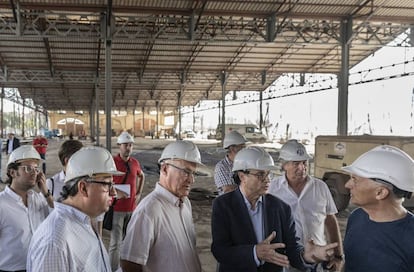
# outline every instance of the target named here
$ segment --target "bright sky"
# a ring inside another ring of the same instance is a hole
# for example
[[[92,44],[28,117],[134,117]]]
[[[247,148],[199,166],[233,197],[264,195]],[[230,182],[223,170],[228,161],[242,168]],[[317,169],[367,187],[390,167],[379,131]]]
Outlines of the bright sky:
[[[412,116],[413,108],[414,76],[403,77],[349,86],[348,117],[348,131],[353,134],[371,133],[378,135],[412,135],[414,121]],[[321,134],[328,134],[335,135],[337,131],[337,88],[329,89],[329,90],[267,100],[263,101],[263,115],[266,115],[266,103],[269,103],[270,137],[279,138],[286,135],[286,128],[289,123],[290,138],[311,138]],[[354,67],[350,71],[350,83],[404,73],[414,73],[414,47],[384,47]],[[252,102],[239,105],[226,107],[226,119],[228,123],[253,123],[258,124],[259,116],[259,102]],[[200,129],[202,120],[204,130],[213,129],[217,126],[219,113],[218,109],[196,112],[197,120],[196,129]],[[183,128],[192,128],[192,114],[183,114]],[[306,91],[310,88],[305,86],[280,91],[276,90],[276,93],[295,93],[299,91]],[[204,104],[217,106],[218,102],[204,102]]]

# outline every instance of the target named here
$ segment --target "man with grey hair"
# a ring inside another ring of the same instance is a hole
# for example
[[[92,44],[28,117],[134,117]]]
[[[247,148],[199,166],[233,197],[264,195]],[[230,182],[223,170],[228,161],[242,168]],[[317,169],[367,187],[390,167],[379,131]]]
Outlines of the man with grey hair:
[[[341,234],[336,217],[337,210],[331,194],[327,185],[323,181],[308,175],[308,161],[311,157],[307,152],[305,146],[293,139],[286,142],[281,148],[279,158],[282,164],[283,171],[283,175],[272,180],[268,192],[281,199],[285,202],[290,205],[295,221],[296,233],[303,245],[310,239],[319,245],[326,245],[328,241],[332,243],[336,241],[339,245],[335,250],[334,258],[325,264],[326,267],[335,271],[340,271],[344,263]],[[310,270],[312,271],[322,271],[324,267],[320,266]],[[289,268],[284,271],[300,271],[294,268]]]
[[[196,247],[196,237],[192,215],[192,207],[188,197],[197,167],[202,166],[200,153],[196,145],[189,141],[177,141],[167,145],[163,151],[159,160],[160,168],[160,179],[153,191],[143,199],[133,213],[121,250],[121,266],[124,272],[148,271],[193,272],[201,272],[201,266]]]
[[[360,156],[350,165],[342,168],[352,176],[345,185],[351,192],[351,203],[360,207],[354,210],[348,219],[344,242],[346,260],[345,267],[346,272],[384,271],[391,272],[408,272],[414,270],[414,260],[413,256],[414,248],[413,238],[414,230],[414,215],[402,206],[404,198],[410,198],[414,190],[414,161],[407,153],[393,146],[384,145],[373,148]]]

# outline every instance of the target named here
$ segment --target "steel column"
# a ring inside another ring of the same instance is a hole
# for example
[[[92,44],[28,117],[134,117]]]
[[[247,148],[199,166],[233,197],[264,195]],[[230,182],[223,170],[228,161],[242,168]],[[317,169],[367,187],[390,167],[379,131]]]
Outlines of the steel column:
[[[224,70],[220,75],[222,91],[222,114],[221,119],[222,117],[221,124],[221,131],[222,131],[221,143],[223,144],[224,139],[225,135],[225,91],[226,77],[226,73]]]
[[[99,90],[97,86],[95,86],[95,101],[96,125],[96,145],[99,146],[100,144],[100,126],[99,121],[100,123],[99,114]]]
[[[349,62],[350,40],[352,33],[352,18],[349,18],[341,21],[341,70],[338,76],[338,119],[337,134],[344,136],[348,134],[348,95],[349,73]]]
[[[112,49],[111,24],[111,16],[112,2],[113,1],[109,0],[107,11],[105,18],[106,19],[105,26],[106,26],[105,33],[105,103],[106,125],[106,147],[109,152],[111,152],[112,123],[111,122],[112,100],[112,73],[111,75],[112,68],[112,64],[111,53]]]

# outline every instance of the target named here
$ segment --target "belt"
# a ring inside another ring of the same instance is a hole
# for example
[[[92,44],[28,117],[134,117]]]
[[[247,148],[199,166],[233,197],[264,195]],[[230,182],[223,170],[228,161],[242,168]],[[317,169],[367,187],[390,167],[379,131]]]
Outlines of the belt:
[[[22,270],[10,271],[0,270],[0,272],[26,272],[26,270]]]

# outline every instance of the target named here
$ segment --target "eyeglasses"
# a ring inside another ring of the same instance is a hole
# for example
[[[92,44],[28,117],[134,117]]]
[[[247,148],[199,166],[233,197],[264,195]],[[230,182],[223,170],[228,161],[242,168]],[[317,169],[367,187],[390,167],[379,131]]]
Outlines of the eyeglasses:
[[[86,180],[87,183],[91,183],[100,184],[104,187],[105,187],[105,192],[109,192],[113,190],[114,190],[114,185],[116,185],[112,182],[108,182],[97,180],[95,180],[90,179]]]
[[[265,181],[267,179],[271,180],[274,179],[275,175],[274,173],[270,172],[264,172],[252,173],[248,171],[247,170],[246,174],[255,176],[261,181]]]
[[[23,168],[25,172],[25,173],[29,174],[33,173],[37,173],[36,174],[40,172],[40,171],[39,167],[35,166],[27,165],[19,165],[21,166],[17,166]]]
[[[171,166],[176,169],[179,170],[180,170],[182,175],[187,178],[191,176],[192,177],[194,178],[195,175],[198,175],[198,173],[194,171],[192,171],[188,169],[182,168],[175,165],[174,164],[166,163],[167,165]]]

